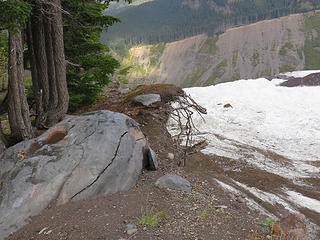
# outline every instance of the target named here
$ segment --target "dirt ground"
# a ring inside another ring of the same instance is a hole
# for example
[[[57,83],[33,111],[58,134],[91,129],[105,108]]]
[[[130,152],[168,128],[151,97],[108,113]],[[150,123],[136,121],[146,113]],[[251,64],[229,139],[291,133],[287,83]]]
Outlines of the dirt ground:
[[[264,239],[270,232],[262,222],[266,217],[248,208],[245,201],[241,196],[237,196],[221,188],[213,178],[214,174],[223,174],[223,169],[216,163],[224,159],[216,159],[197,152],[188,156],[185,168],[178,166],[183,154],[166,130],[166,124],[167,116],[166,111],[167,105],[163,104],[149,108],[133,106],[128,102],[123,104],[125,96],[115,89],[108,89],[102,100],[93,106],[85,108],[77,113],[102,109],[108,109],[125,113],[133,117],[140,125],[152,148],[158,154],[159,167],[157,171],[144,171],[134,188],[128,191],[110,195],[102,198],[84,201],[70,202],[61,206],[53,206],[40,214],[29,219],[27,225],[7,238],[7,240],[52,239],[56,240],[61,239],[77,240],[82,239],[92,240],[97,239],[115,240],[134,239],[199,239],[233,240],[240,239]],[[168,173],[176,174],[189,180],[192,186],[192,194],[187,194],[176,191],[156,188],[154,184],[158,178]],[[152,216],[159,215],[159,223],[155,226],[137,224],[143,215]],[[131,235],[127,234],[125,229],[127,224],[136,224],[138,228],[137,232]],[[174,160],[168,158],[168,153],[174,153]]]

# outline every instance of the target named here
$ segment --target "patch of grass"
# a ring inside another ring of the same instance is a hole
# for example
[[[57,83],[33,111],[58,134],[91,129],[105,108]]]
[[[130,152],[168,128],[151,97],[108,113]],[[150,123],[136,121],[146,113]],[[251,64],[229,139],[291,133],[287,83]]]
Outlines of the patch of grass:
[[[298,55],[301,60],[303,59],[303,49],[299,48],[300,49],[296,48],[298,49],[296,50]]]
[[[207,86],[215,84],[215,83],[217,79],[222,77],[224,75],[225,71],[224,69],[222,69],[214,71],[205,83],[205,86]]]
[[[190,87],[196,85],[196,84],[201,77],[206,71],[206,69],[200,69],[202,70],[194,71],[192,74],[188,75],[186,80],[182,85],[183,88],[188,87]]]
[[[317,50],[317,48],[320,48],[320,14],[318,13],[313,14],[315,15],[306,15],[305,18],[304,30],[306,38],[305,41],[304,49],[305,63],[305,69],[309,70],[314,69],[319,69],[320,67],[320,51]]]
[[[24,77],[24,82],[26,86],[31,86],[32,84],[32,78],[30,77]]]
[[[292,33],[291,29],[288,28],[287,30],[288,34],[288,39],[290,40],[292,37]]]
[[[233,68],[235,68],[237,64],[238,57],[239,53],[238,50],[236,50],[233,52],[232,63]]]
[[[216,210],[216,213],[219,214],[224,214],[225,213],[225,209],[224,208],[220,208]]]
[[[146,210],[142,215],[137,221],[137,224],[140,225],[148,225],[154,227],[158,227],[159,225],[159,221],[162,219],[168,219],[168,217],[164,211],[158,212],[157,214],[153,214],[153,213],[152,209],[148,210],[147,208]]]
[[[201,53],[211,55],[215,55],[218,49],[218,48],[216,44],[219,38],[217,37],[219,36],[214,36],[206,39],[206,40],[201,47],[199,51],[199,53]]]
[[[252,56],[250,60],[251,60],[251,62],[252,66],[256,67],[260,62],[260,56],[258,51],[256,50]]]
[[[270,233],[271,235],[273,232],[273,227],[274,225],[277,221],[276,220],[269,217],[268,217],[261,222],[264,227],[264,230]]]
[[[227,67],[228,63],[226,59],[225,59],[219,63],[216,67],[216,68]]]
[[[150,65],[152,66],[156,66],[158,64],[159,60],[159,59],[162,55],[164,51],[166,44],[164,43],[158,43],[160,44],[152,45],[152,47],[150,49],[150,55],[151,53],[150,61]]]
[[[287,64],[283,65],[282,65],[279,70],[281,74],[282,73],[287,72],[291,72],[295,70],[296,68],[297,67],[290,65],[285,65]]]
[[[281,48],[279,52],[280,55],[283,56],[287,55],[287,49],[295,50],[294,49],[294,45],[292,43],[288,42],[286,42]]]
[[[127,66],[119,70],[118,74],[126,76],[129,72],[132,67],[132,65],[128,65],[130,66]]]

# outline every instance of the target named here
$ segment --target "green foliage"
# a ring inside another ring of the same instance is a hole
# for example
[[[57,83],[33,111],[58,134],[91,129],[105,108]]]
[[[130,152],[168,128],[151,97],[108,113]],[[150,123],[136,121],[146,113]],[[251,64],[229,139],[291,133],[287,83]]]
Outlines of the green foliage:
[[[236,51],[233,52],[232,63],[233,68],[235,68],[237,64],[238,57],[239,53],[237,49]]]
[[[277,222],[276,220],[269,217],[268,217],[261,222],[264,227],[264,230],[269,232],[271,235],[273,232],[273,227],[276,222]]]
[[[216,44],[218,40],[218,36],[215,36],[211,37],[206,39],[206,40],[201,47],[199,51],[199,53],[209,54],[211,55],[215,55],[218,49],[218,48]]]
[[[108,47],[100,42],[100,35],[103,30],[114,23],[120,20],[110,16],[104,16],[103,11],[108,5],[108,4],[91,1],[63,0],[62,3],[63,8],[72,14],[64,19],[64,35],[66,59],[73,64],[67,65],[67,78],[68,88],[70,96],[69,111],[73,111],[82,106],[92,104],[101,93],[104,86],[110,82],[110,75],[114,73],[115,69],[120,66],[119,62],[113,58],[110,54],[105,54],[109,51]]]
[[[280,66],[280,70],[279,68],[280,73],[289,72],[291,72],[295,70],[297,68],[294,66],[285,64],[285,65]]]
[[[1,11],[0,20],[0,30],[7,29],[11,30],[15,30],[23,25],[28,18],[31,12],[32,7],[31,4],[24,1],[16,1],[9,0],[5,1],[0,1],[0,13]]]
[[[225,209],[224,208],[220,208],[216,210],[216,213],[219,214],[224,214],[225,213]]]
[[[227,67],[228,63],[226,59],[222,60],[216,67],[217,68],[222,68]]]
[[[159,61],[159,59],[163,53],[165,48],[165,44],[163,43],[158,43],[160,44],[152,45],[152,47],[150,49],[150,55],[151,53],[150,61],[150,65],[152,66],[156,66],[156,65]]]
[[[127,66],[119,70],[118,74],[126,76],[129,72],[132,67],[131,65],[129,66]]]
[[[160,219],[167,219],[168,217],[164,211],[158,212],[157,214],[153,215],[153,213],[152,209],[150,210],[146,209],[146,210],[138,220],[137,223],[139,225],[148,225],[154,227],[158,227]]]
[[[294,50],[294,45],[290,42],[286,42],[281,48],[279,52],[280,55],[283,56],[287,55],[287,49],[288,49]]]
[[[258,51],[256,50],[252,56],[250,60],[251,60],[251,62],[252,66],[256,67],[260,62],[260,56]]]
[[[125,41],[123,40],[118,41],[116,44],[115,43],[112,47],[112,51],[113,49],[120,57],[124,58],[129,56],[129,50],[133,45],[125,43]]]
[[[310,16],[306,16],[305,19],[305,23],[304,30],[305,28],[306,39],[304,47],[305,63],[305,69],[311,70],[320,68],[320,14],[316,12],[316,14]]]
[[[7,71],[8,55],[8,39],[7,32],[5,31],[0,31],[0,91],[6,90],[7,89],[8,79]]]
[[[207,86],[215,84],[217,79],[221,78],[225,73],[226,72],[225,67],[227,67],[228,63],[226,59],[225,59],[220,62],[220,63],[216,65],[216,68],[211,75],[207,80],[205,83],[205,86]]]

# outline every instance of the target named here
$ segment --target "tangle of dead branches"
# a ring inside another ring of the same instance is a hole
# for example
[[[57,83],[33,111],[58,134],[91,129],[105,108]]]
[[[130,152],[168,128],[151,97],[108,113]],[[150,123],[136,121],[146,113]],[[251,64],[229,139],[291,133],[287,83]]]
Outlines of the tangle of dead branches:
[[[176,102],[171,111],[171,118],[178,124],[179,132],[178,134],[174,136],[177,140],[177,144],[180,144],[183,137],[185,141],[184,146],[184,155],[181,162],[179,164],[185,167],[188,150],[191,149],[192,145],[193,136],[199,132],[195,126],[193,120],[193,114],[196,113],[200,115],[203,119],[202,115],[207,113],[206,109],[198,104],[192,99],[190,95],[184,94],[174,101]]]

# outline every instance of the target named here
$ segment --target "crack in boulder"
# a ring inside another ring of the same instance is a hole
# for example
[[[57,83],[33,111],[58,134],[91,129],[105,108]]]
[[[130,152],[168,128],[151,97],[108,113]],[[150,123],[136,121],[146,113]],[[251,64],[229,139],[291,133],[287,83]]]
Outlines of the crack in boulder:
[[[112,158],[110,163],[100,172],[94,181],[84,188],[72,196],[70,199],[71,200],[81,193],[89,188],[95,183],[97,182],[102,175],[114,161],[117,156],[118,152],[119,149],[122,141],[122,139],[127,133],[128,135],[128,131],[127,131],[121,135],[114,155],[113,158]]]

